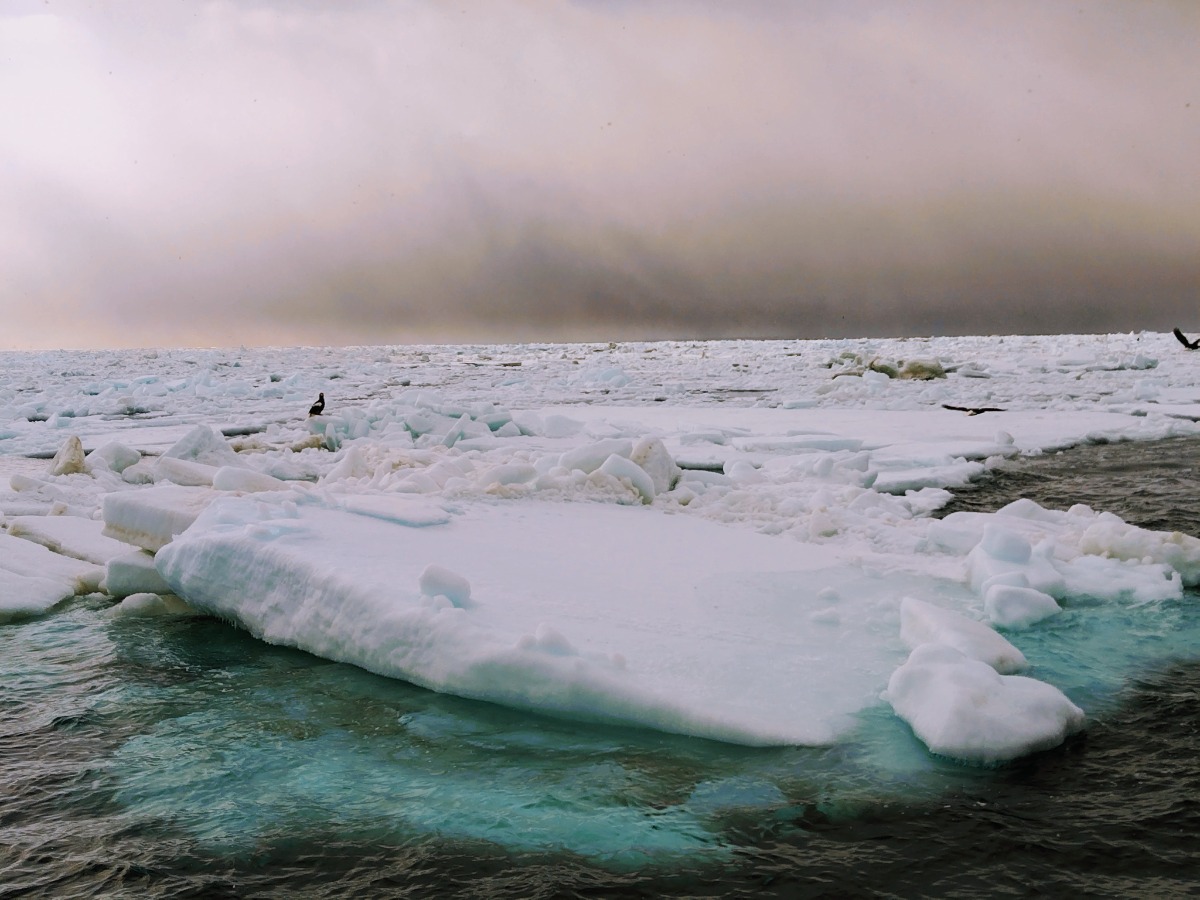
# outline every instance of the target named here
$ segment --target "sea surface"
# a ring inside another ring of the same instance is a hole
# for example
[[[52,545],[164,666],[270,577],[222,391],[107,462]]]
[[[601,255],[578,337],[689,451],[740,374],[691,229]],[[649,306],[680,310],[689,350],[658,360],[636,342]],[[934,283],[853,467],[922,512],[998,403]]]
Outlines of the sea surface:
[[[645,732],[565,723],[435,694],[257,640],[209,618],[115,619],[101,598],[85,598],[52,615],[0,628],[0,898],[153,897],[915,897],[1180,897],[1200,894],[1200,654],[1174,652],[1090,709],[1087,731],[1062,747],[996,769],[971,768],[931,758],[887,708],[870,711],[853,739],[835,748],[756,750]],[[1055,509],[1082,502],[1143,526],[1200,535],[1196,438],[1094,446],[1018,461],[961,494],[949,509],[993,510],[1021,496]]]

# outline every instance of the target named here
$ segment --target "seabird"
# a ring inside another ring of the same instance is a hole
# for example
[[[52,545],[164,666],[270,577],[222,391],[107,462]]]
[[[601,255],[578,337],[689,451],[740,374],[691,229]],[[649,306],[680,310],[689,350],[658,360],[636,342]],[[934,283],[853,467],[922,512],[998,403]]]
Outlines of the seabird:
[[[325,406],[325,400],[323,392],[320,391],[318,399],[311,407],[309,411],[309,416],[314,416],[319,415],[322,413]]]
[[[1186,349],[1193,350],[1200,348],[1200,338],[1190,341],[1188,339],[1181,331],[1178,327],[1172,329],[1175,336]]]
[[[987,407],[965,407],[946,404],[942,404],[945,409],[956,411],[963,411],[972,416],[988,412],[1000,412],[1005,410],[1001,408]]]

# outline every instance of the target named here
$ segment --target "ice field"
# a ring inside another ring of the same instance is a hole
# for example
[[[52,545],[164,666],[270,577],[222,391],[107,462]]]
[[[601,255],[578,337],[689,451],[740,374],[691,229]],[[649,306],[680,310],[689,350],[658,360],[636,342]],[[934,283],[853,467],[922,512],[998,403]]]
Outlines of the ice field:
[[[967,764],[997,764],[1055,746],[1086,727],[1089,709],[1140,667],[1189,652],[1192,586],[1200,582],[1200,539],[1144,530],[1082,505],[1055,511],[1021,500],[994,514],[931,515],[960,487],[1005,459],[1092,442],[1157,439],[1200,432],[1200,360],[1165,333],[1124,335],[916,339],[4,353],[0,395],[0,623],[59,615],[77,596],[111,596],[111,616],[213,615],[259,638],[435,691],[537,714],[758,747],[837,745],[869,715],[898,716],[931,754]],[[328,399],[322,415],[306,415],[319,391]]]

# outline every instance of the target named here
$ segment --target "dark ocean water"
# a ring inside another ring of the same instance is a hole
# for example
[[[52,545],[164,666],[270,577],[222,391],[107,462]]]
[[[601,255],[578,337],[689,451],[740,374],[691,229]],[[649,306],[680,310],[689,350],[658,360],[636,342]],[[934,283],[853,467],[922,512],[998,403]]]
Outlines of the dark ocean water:
[[[1010,896],[1179,897],[1200,895],[1200,664],[1176,660],[1135,675],[1068,745],[995,769],[975,769],[930,759],[886,709],[871,713],[859,739],[839,748],[754,750],[666,736],[544,720],[427,692],[255,640],[207,618],[113,620],[95,597],[49,617],[0,627],[0,897],[819,897]],[[1194,464],[1200,441],[1092,446],[1021,462],[960,495],[952,509],[994,509],[1022,496],[1056,509],[1081,501],[1147,527],[1200,534]],[[907,758],[881,764],[875,753],[906,746]]]

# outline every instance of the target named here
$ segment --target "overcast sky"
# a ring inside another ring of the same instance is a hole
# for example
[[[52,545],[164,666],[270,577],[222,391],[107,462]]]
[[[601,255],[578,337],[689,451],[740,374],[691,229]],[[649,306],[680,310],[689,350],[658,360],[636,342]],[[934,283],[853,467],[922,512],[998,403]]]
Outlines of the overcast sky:
[[[1194,0],[891,0],[319,0],[84,2],[4,0],[0,16],[0,349],[722,337],[798,337],[1200,329],[1200,4]]]

